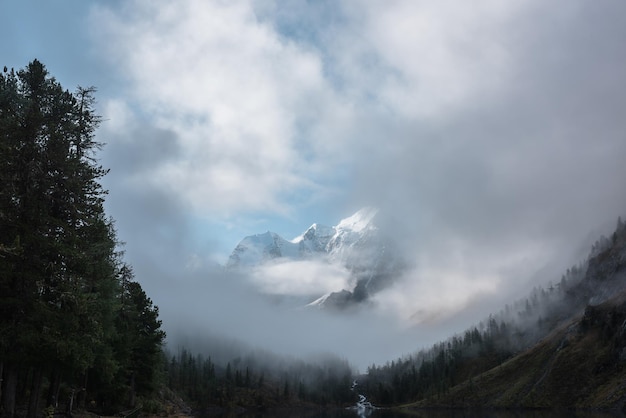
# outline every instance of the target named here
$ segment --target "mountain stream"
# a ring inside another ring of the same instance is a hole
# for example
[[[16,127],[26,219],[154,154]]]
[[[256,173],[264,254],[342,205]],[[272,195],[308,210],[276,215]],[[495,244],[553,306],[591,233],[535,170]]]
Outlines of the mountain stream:
[[[359,399],[355,406],[348,408],[353,410],[357,413],[359,418],[364,418],[369,417],[374,409],[376,409],[367,399],[365,396],[356,392],[356,388],[358,384],[356,380],[354,380],[351,389],[354,392],[358,395]]]

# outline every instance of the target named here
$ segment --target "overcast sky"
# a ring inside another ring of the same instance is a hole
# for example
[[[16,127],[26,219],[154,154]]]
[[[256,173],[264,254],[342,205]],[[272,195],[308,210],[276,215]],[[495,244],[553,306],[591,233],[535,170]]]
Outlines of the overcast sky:
[[[619,215],[626,214],[626,3],[621,0],[431,1],[354,1],[62,0],[2,0],[0,10],[0,65],[21,68],[37,57],[66,88],[96,85],[99,113],[105,118],[96,136],[107,144],[100,155],[102,164],[112,170],[103,184],[110,190],[106,210],[116,221],[119,238],[126,242],[126,260],[134,266],[138,279],[161,308],[166,321],[192,304],[182,289],[195,290],[212,281],[214,264],[223,262],[242,236],[272,230],[289,239],[298,235],[314,222],[331,225],[366,205],[380,207],[384,225],[394,232],[417,267],[401,286],[380,296],[399,318],[418,311],[431,313],[466,308],[484,297],[524,292],[537,280],[547,280],[586,255],[589,244],[601,233],[610,233]]]

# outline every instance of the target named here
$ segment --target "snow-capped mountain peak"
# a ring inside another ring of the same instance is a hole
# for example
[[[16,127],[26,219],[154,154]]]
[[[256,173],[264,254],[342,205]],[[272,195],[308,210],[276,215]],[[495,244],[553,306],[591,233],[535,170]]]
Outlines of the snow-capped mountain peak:
[[[367,207],[360,210],[351,216],[341,220],[337,226],[331,227],[315,223],[300,235],[289,241],[277,234],[269,231],[263,234],[258,234],[245,237],[234,250],[228,260],[227,267],[250,267],[262,264],[267,261],[282,258],[294,260],[298,260],[315,256],[329,255],[337,261],[344,261],[350,252],[350,248],[376,229],[373,220],[378,210],[375,208]]]
[[[298,236],[291,240],[291,242],[297,244],[303,241],[308,240],[312,240],[316,238],[320,238],[331,237],[335,234],[335,227],[330,227],[314,223],[302,234]]]
[[[374,218],[378,212],[378,208],[366,207],[360,210],[353,215],[347,218],[341,220],[337,226],[336,225],[336,230],[348,230],[354,232],[360,232],[369,227],[372,227],[372,222]]]
[[[387,240],[374,222],[378,212],[377,208],[365,207],[349,217],[342,219],[334,228],[314,223],[300,235],[291,240],[286,240],[276,233],[271,232],[245,237],[232,252],[227,264],[226,268],[248,268],[261,267],[270,262],[279,264],[284,261],[297,261],[314,260],[339,266],[349,271],[354,286],[349,289],[340,289],[316,300],[312,305],[340,307],[365,300],[371,294],[380,290],[389,284],[402,268],[403,263],[397,252],[393,250],[393,244]]]
[[[297,246],[286,240],[279,235],[273,232],[268,231],[262,234],[257,234],[245,237],[232,252],[227,263],[227,267],[252,267],[275,258],[284,257],[293,258],[298,256],[299,252]]]

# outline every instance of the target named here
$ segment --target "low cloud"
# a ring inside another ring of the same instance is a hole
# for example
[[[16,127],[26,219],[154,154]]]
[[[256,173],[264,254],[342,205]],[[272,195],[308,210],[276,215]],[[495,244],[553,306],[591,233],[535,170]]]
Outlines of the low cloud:
[[[316,298],[324,294],[345,289],[351,289],[355,286],[350,273],[345,267],[322,260],[282,261],[268,262],[252,269],[249,279],[263,293],[275,295],[283,295],[312,296]]]
[[[392,286],[376,294],[372,299],[378,309],[382,312],[392,314],[401,323],[414,325],[424,323],[430,323],[436,320],[444,320],[464,310],[478,298],[483,298],[488,295],[493,295],[501,283],[501,277],[487,275],[483,273],[479,276],[475,276],[464,270],[420,268],[409,272],[394,282]]]
[[[327,353],[334,353],[362,371],[374,362],[379,364],[427,345],[427,341],[446,337],[446,331],[427,327],[421,328],[412,328],[405,323],[399,323],[393,315],[367,310],[337,315],[322,310],[305,308],[291,304],[279,303],[251,287],[244,276],[223,271],[206,269],[177,282],[167,292],[167,297],[160,305],[160,312],[168,337],[168,343],[173,350],[183,344],[201,351],[213,346],[220,346],[229,342],[239,349],[267,350],[282,355],[307,357]],[[230,356],[237,356],[237,349],[230,350]]]

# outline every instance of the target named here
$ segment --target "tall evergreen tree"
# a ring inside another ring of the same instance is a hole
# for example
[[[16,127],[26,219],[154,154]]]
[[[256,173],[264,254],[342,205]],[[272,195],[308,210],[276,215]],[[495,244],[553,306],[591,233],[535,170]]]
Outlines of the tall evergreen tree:
[[[134,406],[134,398],[136,393],[141,394],[149,393],[154,390],[157,382],[156,370],[155,366],[161,362],[161,348],[166,334],[160,329],[161,322],[158,318],[158,307],[154,306],[151,300],[146,294],[138,282],[134,281],[134,276],[132,270],[129,266],[124,266],[122,270],[122,280],[121,309],[118,316],[117,323],[118,333],[124,342],[128,354],[127,363],[125,368],[126,380],[129,386],[130,404]]]
[[[43,375],[50,373],[49,402],[57,397],[61,376],[68,385],[85,388],[88,369],[114,370],[122,366],[111,349],[124,300],[120,295],[127,295],[137,314],[134,330],[143,345],[134,350],[148,349],[148,358],[153,359],[155,350],[159,350],[163,338],[157,311],[138,284],[121,286],[118,276],[120,264],[112,222],[104,214],[103,203],[106,192],[99,182],[107,171],[98,164],[95,155],[100,146],[93,136],[100,120],[94,111],[93,88],[80,88],[74,93],[64,90],[39,61],[34,60],[24,70],[0,73],[0,371],[2,375],[2,415],[10,417],[14,416],[16,401],[26,402],[17,391],[19,376],[30,375],[28,416],[37,414]],[[142,368],[141,377],[150,373]]]
[[[0,137],[2,141],[0,177],[3,184],[0,200],[0,244],[4,251],[0,262],[2,297],[2,312],[0,352],[8,378],[3,394],[4,414],[12,416],[15,405],[15,389],[14,368],[27,365],[34,369],[29,415],[34,416],[37,407],[42,371],[58,366],[75,373],[84,372],[93,360],[95,347],[102,343],[112,318],[106,309],[114,293],[115,284],[113,258],[115,243],[110,223],[105,219],[102,204],[105,192],[98,181],[107,172],[95,162],[93,155],[98,146],[93,135],[99,121],[93,110],[93,89],[79,89],[75,95],[65,91],[37,59],[20,72],[0,75]]]

